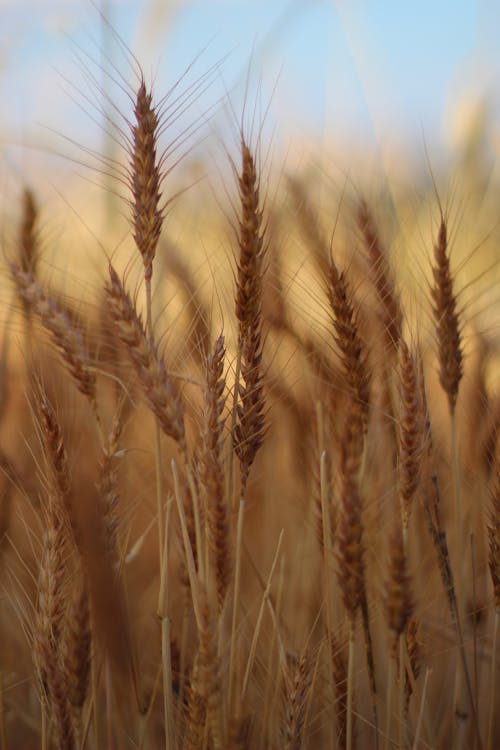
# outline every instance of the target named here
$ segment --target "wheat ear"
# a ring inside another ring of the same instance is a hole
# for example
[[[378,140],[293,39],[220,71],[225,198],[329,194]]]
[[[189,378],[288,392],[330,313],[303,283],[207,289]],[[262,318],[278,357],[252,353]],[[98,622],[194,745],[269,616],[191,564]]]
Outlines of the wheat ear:
[[[398,451],[399,455],[399,490],[403,531],[403,540],[406,547],[407,530],[412,508],[412,502],[418,487],[420,479],[424,432],[425,428],[418,369],[415,361],[415,357],[410,351],[405,341],[401,339],[399,345],[400,406]]]
[[[363,428],[366,433],[370,400],[370,372],[368,366],[366,348],[360,336],[358,324],[351,299],[351,295],[345,273],[338,270],[333,260],[331,260],[328,272],[327,282],[327,293],[333,315],[334,337],[340,352],[341,356],[345,380],[348,385],[350,396],[357,405],[362,416]]]
[[[164,363],[159,355],[154,341],[149,337],[130,297],[111,264],[109,268],[110,279],[105,288],[111,315],[117,326],[118,335],[126,348],[150,409],[157,417],[163,433],[176,441],[181,451],[185,455],[187,451],[185,438],[183,405],[174,385],[168,374]]]
[[[364,242],[370,270],[371,278],[380,304],[382,324],[390,347],[396,352],[398,346],[402,328],[403,316],[398,296],[395,289],[385,249],[382,244],[377,226],[366,200],[362,199],[359,204],[357,214],[357,220]]]
[[[97,419],[96,392],[96,377],[91,366],[89,354],[83,338],[82,332],[78,329],[68,313],[59,306],[56,302],[41,286],[35,279],[32,270],[26,271],[16,264],[10,264],[10,271],[21,299],[30,305],[31,309],[39,318],[42,325],[50,332],[79,391],[89,399]]]
[[[222,610],[232,571],[230,551],[228,507],[225,492],[224,457],[225,393],[225,385],[224,367],[225,351],[224,340],[221,335],[215,342],[212,351],[207,360],[206,373],[204,430],[201,466],[202,479],[201,484],[206,506],[208,539],[219,612]]]
[[[343,451],[341,476],[341,503],[337,527],[337,547],[336,551],[337,567],[337,577],[344,605],[347,612],[349,624],[349,641],[346,730],[346,749],[351,750],[353,743],[353,693],[355,628],[357,614],[365,597],[364,572],[364,554],[362,512],[362,505],[357,482],[356,473],[352,471],[353,465],[349,451]],[[362,422],[363,416],[357,409],[357,403],[349,414],[346,424],[346,438],[343,445],[351,445],[350,433],[358,434],[358,429],[352,426]]]
[[[282,727],[283,746],[284,750],[300,750],[304,741],[303,737],[308,695],[311,687],[313,673],[311,655],[307,649],[296,659],[290,658],[284,668],[284,685]]]
[[[237,618],[241,565],[241,554],[246,488],[250,469],[262,444],[265,430],[263,377],[262,368],[262,289],[263,267],[266,249],[260,194],[260,181],[254,156],[242,135],[241,142],[241,167],[238,178],[241,211],[239,221],[239,256],[237,264],[237,279],[235,299],[235,309],[238,322],[238,370],[236,375],[235,390],[233,446],[240,463],[240,500],[238,510],[230,652],[229,703],[232,697]]]

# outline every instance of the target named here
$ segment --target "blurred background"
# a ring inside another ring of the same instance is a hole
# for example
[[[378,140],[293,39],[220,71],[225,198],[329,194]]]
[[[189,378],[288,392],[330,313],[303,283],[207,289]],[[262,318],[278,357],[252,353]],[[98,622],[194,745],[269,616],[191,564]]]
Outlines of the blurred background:
[[[191,81],[221,63],[204,96],[198,96],[194,104],[196,114],[206,113],[213,133],[225,135],[229,99],[239,117],[244,99],[256,101],[246,90],[247,82],[259,90],[261,111],[268,110],[275,129],[274,147],[306,153],[311,147],[329,148],[342,168],[354,160],[377,159],[386,170],[422,162],[426,144],[434,164],[451,161],[464,147],[482,149],[482,157],[492,164],[500,149],[500,50],[497,33],[500,23],[500,3],[494,0],[405,3],[373,0],[142,0],[0,0],[0,88],[3,104],[0,128],[4,167],[26,173],[46,165],[48,153],[76,158],[71,142],[97,149],[103,148],[102,114],[97,109],[107,93],[123,108],[116,84],[119,75],[133,85],[133,74],[125,47],[137,57],[158,95],[164,94],[197,57]],[[69,168],[63,157],[58,159],[57,169]],[[101,88],[103,99],[99,103],[96,89]]]
[[[175,147],[165,165],[174,168],[165,187],[166,198],[182,191],[165,227],[169,239],[188,254],[198,287],[210,288],[215,266],[221,262],[221,295],[231,299],[233,246],[226,220],[236,188],[228,157],[238,158],[238,128],[242,122],[255,146],[262,129],[260,149],[265,177],[273,174],[268,204],[284,229],[278,242],[287,259],[286,277],[293,279],[304,270],[303,238],[291,234],[290,176],[308,197],[328,237],[348,183],[352,198],[364,192],[386,230],[384,238],[403,273],[401,282],[413,289],[429,269],[438,212],[434,178],[445,209],[450,211],[451,241],[465,306],[490,336],[498,336],[498,325],[490,311],[498,309],[500,170],[500,2],[492,0],[405,3],[389,0],[175,0],[0,0],[0,89],[3,105],[0,120],[0,219],[6,247],[12,246],[24,185],[32,186],[41,202],[45,266],[68,286],[72,278],[80,295],[85,262],[95,269],[88,296],[100,287],[103,258],[122,249],[125,262],[134,256],[125,204],[115,194],[128,195],[115,166],[127,163],[126,144],[140,65],[168,117],[161,148]],[[352,247],[352,218],[346,210],[346,243]]]

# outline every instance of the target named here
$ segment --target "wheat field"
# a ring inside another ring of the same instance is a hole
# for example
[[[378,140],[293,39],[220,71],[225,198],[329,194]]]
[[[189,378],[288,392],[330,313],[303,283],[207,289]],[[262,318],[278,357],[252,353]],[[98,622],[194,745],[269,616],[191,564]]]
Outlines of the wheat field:
[[[103,155],[101,165],[114,173],[120,196],[110,207],[123,221],[114,237],[94,238],[101,261],[91,283],[77,262],[61,273],[36,185],[25,186],[4,239],[3,352],[0,385],[0,748],[111,750],[125,748],[299,750],[322,748],[494,748],[500,745],[498,627],[500,616],[500,280],[499,183],[462,204],[427,175],[417,175],[414,191],[381,179],[378,192],[354,178],[341,184],[323,168],[270,168],[264,131],[252,121],[236,123],[234,143],[227,146],[224,186],[207,210],[203,184],[179,192],[171,179],[171,146],[161,146],[172,110],[139,71],[121,127],[122,154],[112,165]],[[317,201],[317,179],[325,181],[328,200]],[[197,231],[174,232],[184,222]]]

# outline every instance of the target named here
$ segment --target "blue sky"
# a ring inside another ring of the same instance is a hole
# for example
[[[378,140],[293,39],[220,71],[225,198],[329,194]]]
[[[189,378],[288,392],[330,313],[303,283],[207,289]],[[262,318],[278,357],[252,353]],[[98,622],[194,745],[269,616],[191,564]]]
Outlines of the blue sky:
[[[242,109],[248,70],[252,87],[247,99],[253,102],[258,88],[263,105],[270,100],[270,118],[283,141],[340,142],[351,147],[384,148],[397,142],[405,149],[421,149],[423,138],[437,149],[450,147],[463,121],[483,97],[488,100],[494,125],[500,125],[500,46],[496,37],[500,24],[500,3],[496,0],[395,2],[391,0],[196,0],[147,1],[105,0],[106,10],[115,29],[141,62],[148,76],[155,79],[157,92],[162,93],[197,54],[201,53],[190,81],[221,59],[221,70],[208,91],[195,105],[198,115],[229,93],[236,112]],[[63,151],[60,138],[51,130],[64,132],[79,142],[99,145],[99,128],[92,120],[85,96],[96,92],[85,78],[85,67],[101,79],[100,67],[103,44],[119,72],[131,79],[126,60],[109,32],[104,34],[96,6],[85,0],[34,1],[24,0],[0,0],[0,93],[9,106],[3,109],[0,133],[4,145]],[[109,91],[123,103],[115,86]],[[85,66],[75,57],[85,58]]]

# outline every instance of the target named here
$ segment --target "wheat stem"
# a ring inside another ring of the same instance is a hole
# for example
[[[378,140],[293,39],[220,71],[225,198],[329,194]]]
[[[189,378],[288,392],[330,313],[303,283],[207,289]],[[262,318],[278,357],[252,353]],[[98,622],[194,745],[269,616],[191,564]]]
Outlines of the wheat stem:
[[[425,702],[427,693],[427,689],[429,677],[431,673],[431,669],[427,668],[425,674],[424,683],[420,705],[419,712],[413,745],[412,746],[412,750],[418,750],[418,746],[420,739],[420,735],[423,721]]]
[[[354,677],[355,640],[355,620],[351,617],[349,625],[348,667],[347,694],[347,725],[346,746],[346,750],[352,750],[353,744],[353,695],[354,687],[353,683]]]
[[[385,750],[388,750],[391,744],[390,735],[391,735],[392,703],[393,686],[394,678],[393,657],[391,653],[389,660],[389,664],[387,682],[386,714],[385,739]]]
[[[500,610],[496,609],[494,618],[493,637],[491,660],[491,672],[489,698],[486,750],[493,750],[493,732],[495,713],[495,679],[497,667],[497,644],[500,615]]]
[[[265,590],[264,590],[255,628],[253,636],[246,668],[241,693],[241,703],[245,701],[250,676],[255,658],[258,640],[265,609],[270,593],[271,585],[275,570],[278,561],[284,534],[283,528],[280,533],[276,550],[272,563]]]
[[[399,637],[399,746],[400,750],[404,750],[405,742],[404,743],[405,729],[405,663],[404,659],[405,649],[405,636],[403,631]]]
[[[229,678],[228,701],[230,710],[232,710],[232,701],[236,668],[235,663],[236,637],[237,624],[238,604],[240,591],[243,527],[245,508],[245,499],[241,496],[239,505],[237,522],[236,535],[235,568],[234,577],[233,602],[231,628],[229,668]]]
[[[201,630],[201,626],[198,591],[198,583],[194,558],[188,531],[178,472],[176,462],[172,458],[171,466],[174,482],[174,490],[177,507],[181,525],[181,529],[187,566],[195,617],[198,629]]]

